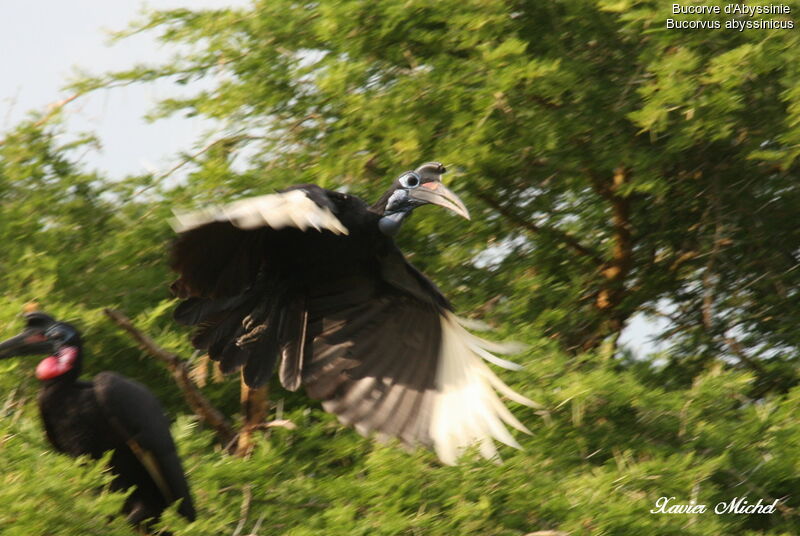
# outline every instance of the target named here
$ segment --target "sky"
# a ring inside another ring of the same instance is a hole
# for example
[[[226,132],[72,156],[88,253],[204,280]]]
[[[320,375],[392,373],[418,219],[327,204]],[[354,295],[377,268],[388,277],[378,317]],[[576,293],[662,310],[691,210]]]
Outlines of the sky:
[[[176,51],[158,43],[153,34],[141,34],[110,44],[110,32],[123,30],[140,17],[143,9],[167,9],[183,7],[198,9],[248,5],[250,0],[161,0],[139,1],[75,0],[68,2],[52,0],[6,0],[0,20],[0,49],[3,53],[3,75],[0,79],[0,136],[33,111],[42,111],[72,94],[63,88],[76,78],[78,70],[94,74],[130,68],[138,63],[159,63],[172,57]],[[71,102],[64,110],[68,136],[83,132],[95,133],[101,143],[101,150],[87,155],[84,162],[89,169],[99,170],[103,175],[118,178],[147,172],[164,173],[176,164],[178,153],[193,151],[203,134],[213,129],[213,124],[200,118],[173,117],[148,124],[143,117],[162,99],[179,95],[181,91],[165,81],[143,85],[134,85],[96,93]],[[619,341],[640,353],[648,353],[661,348],[650,339],[665,326],[639,315],[633,318]]]
[[[41,111],[72,94],[62,89],[81,71],[96,74],[129,68],[136,64],[169,59],[176,52],[157,42],[152,34],[138,35],[110,44],[111,32],[126,29],[132,21],[142,19],[142,9],[192,8],[242,6],[249,4],[246,0],[152,0],[148,2],[131,1],[77,0],[62,2],[51,0],[27,0],[5,2],[0,20],[0,48],[3,52],[4,73],[0,80],[0,131],[7,131],[33,111]],[[65,110],[68,133],[93,132],[102,141],[102,151],[88,156],[87,164],[115,178],[146,171],[166,171],[174,164],[179,150],[188,151],[212,125],[202,119],[177,117],[152,123],[144,122],[143,117],[160,99],[181,94],[176,88],[164,82],[124,87],[98,93],[73,101]]]

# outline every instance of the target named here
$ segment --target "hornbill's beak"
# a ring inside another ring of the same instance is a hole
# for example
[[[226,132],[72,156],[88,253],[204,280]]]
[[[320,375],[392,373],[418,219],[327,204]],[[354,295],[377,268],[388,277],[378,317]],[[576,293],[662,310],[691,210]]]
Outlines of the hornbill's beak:
[[[444,207],[469,220],[470,216],[468,211],[464,204],[457,195],[438,181],[423,182],[419,187],[409,191],[409,196],[414,199],[426,203],[433,204]]]
[[[45,354],[50,352],[54,349],[52,343],[39,329],[27,329],[20,334],[0,343],[0,359],[3,359],[17,356],[28,355]]]

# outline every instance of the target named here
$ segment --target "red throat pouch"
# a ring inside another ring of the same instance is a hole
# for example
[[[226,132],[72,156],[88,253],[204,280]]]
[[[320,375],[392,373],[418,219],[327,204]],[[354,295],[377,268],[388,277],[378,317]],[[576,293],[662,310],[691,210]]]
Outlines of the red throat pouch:
[[[59,349],[56,355],[50,356],[41,361],[36,368],[36,378],[43,381],[55,378],[67,372],[72,369],[77,358],[78,352],[77,348],[70,346]]]

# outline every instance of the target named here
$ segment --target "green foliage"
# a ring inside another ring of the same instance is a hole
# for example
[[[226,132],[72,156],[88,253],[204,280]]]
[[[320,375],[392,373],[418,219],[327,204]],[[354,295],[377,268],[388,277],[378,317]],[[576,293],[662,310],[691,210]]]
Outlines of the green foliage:
[[[795,416],[800,390],[745,408],[738,403],[742,386],[752,379],[740,373],[716,370],[701,376],[687,392],[667,391],[630,372],[620,372],[611,364],[577,363],[549,345],[542,345],[530,355],[537,365],[516,376],[516,385],[547,408],[538,412],[516,408],[534,432],[521,438],[525,451],[503,450],[504,463],[498,466],[468,455],[459,467],[442,467],[429,452],[408,453],[394,444],[382,446],[343,428],[319,409],[296,408],[284,416],[299,426],[297,430],[274,429],[259,442],[249,460],[230,456],[210,447],[214,439],[191,419],[180,418],[173,429],[195,492],[199,520],[189,525],[171,510],[162,522],[176,535],[239,533],[303,535],[310,534],[477,534],[519,536],[537,530],[559,530],[579,534],[780,534],[797,532],[797,487],[798,433]],[[1,422],[0,463],[4,480],[0,496],[0,527],[36,534],[130,534],[112,516],[123,496],[100,492],[108,477],[100,473],[100,466],[49,453],[30,406],[15,398]],[[771,499],[788,496],[784,509],[772,515],[655,515],[649,513],[660,496],[673,496],[711,506],[738,496]]]
[[[0,147],[0,338],[18,331],[22,305],[31,299],[83,329],[88,345],[87,374],[114,369],[150,385],[173,415],[188,412],[167,373],[106,321],[102,307],[121,308],[166,349],[191,356],[186,334],[171,322],[166,252],[171,207],[189,208],[309,182],[375,199],[397,172],[435,158],[449,165],[448,179],[473,212],[470,224],[433,209],[419,211],[398,238],[410,258],[465,312],[491,320],[500,335],[530,343],[524,371],[503,377],[542,406],[536,411],[514,408],[533,433],[520,439],[525,451],[502,450],[506,463],[497,466],[469,456],[459,467],[441,467],[429,452],[404,453],[397,445],[379,446],[340,426],[314,403],[273,385],[272,400],[282,399],[297,430],[269,429],[248,460],[225,455],[209,432],[182,414],[173,428],[194,489],[200,518],[188,525],[171,510],[163,521],[173,534],[470,534],[516,536],[548,530],[577,534],[773,535],[798,533],[800,428],[797,423],[800,259],[798,160],[800,153],[800,79],[797,31],[666,31],[672,1],[521,2],[492,0],[290,2],[270,0],[239,10],[153,12],[130,32],[155,31],[165,43],[186,45],[171,64],[140,66],[76,83],[77,92],[165,78],[190,88],[205,77],[204,89],[161,103],[151,118],[177,113],[215,118],[225,130],[185,165],[186,179],[134,175],[118,182],[86,170],[78,155],[95,149],[91,137],[66,142],[58,117],[37,117],[7,133]],[[103,491],[109,480],[101,464],[54,455],[45,442],[35,414],[32,360],[0,361],[0,531],[4,534],[131,534],[115,514],[124,496]],[[713,505],[739,497],[783,501],[772,515],[651,515],[659,496]],[[670,347],[658,356],[633,356],[613,344],[634,314],[667,316]],[[206,385],[204,392],[230,416],[237,411],[238,388],[234,380]]]
[[[4,399],[5,404],[0,425],[0,529],[3,534],[11,536],[60,534],[129,535],[131,530],[118,515],[125,496],[106,492],[111,476],[103,472],[105,464],[83,459],[75,460],[54,453],[46,443],[34,415],[20,415],[21,408],[12,413],[7,410],[12,398]]]

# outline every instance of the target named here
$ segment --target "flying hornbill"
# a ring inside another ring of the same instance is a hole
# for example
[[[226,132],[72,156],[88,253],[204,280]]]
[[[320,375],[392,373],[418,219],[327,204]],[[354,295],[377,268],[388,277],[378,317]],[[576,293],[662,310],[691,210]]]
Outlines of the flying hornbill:
[[[42,383],[38,398],[41,415],[48,440],[59,451],[74,457],[88,455],[97,459],[111,449],[110,468],[115,475],[110,488],[117,491],[135,487],[123,506],[123,512],[131,524],[147,527],[173,502],[180,500],[178,512],[190,521],[195,519],[195,512],[189,488],[169,428],[169,422],[155,396],[143,385],[113,372],[101,372],[90,382],[80,380],[83,350],[81,336],[73,326],[39,311],[29,311],[24,315],[27,325],[23,332],[17,336],[0,343],[0,359],[23,355],[52,354],[39,363],[35,375]]]
[[[451,306],[435,285],[406,260],[392,239],[414,208],[427,204],[440,205],[469,220],[469,214],[461,200],[440,181],[445,166],[433,161],[401,175],[372,207],[353,196],[308,184],[195,212],[177,213],[172,225],[179,234],[171,248],[171,266],[180,275],[171,288],[183,300],[175,311],[176,322],[198,327],[192,339],[195,348],[206,350],[225,373],[243,367],[244,381],[252,387],[265,383],[277,365],[282,386],[293,391],[304,385],[306,392],[347,425],[353,425],[363,435],[374,433],[380,438],[396,437],[409,446],[432,445],[443,463],[454,464],[464,448],[475,443],[487,459],[498,456],[493,440],[520,447],[504,424],[528,432],[499,399],[496,391],[526,406],[533,403],[510,389],[489,369],[484,360],[512,370],[520,367],[489,352],[508,353],[513,347],[483,340],[465,330],[472,325],[454,315]]]

